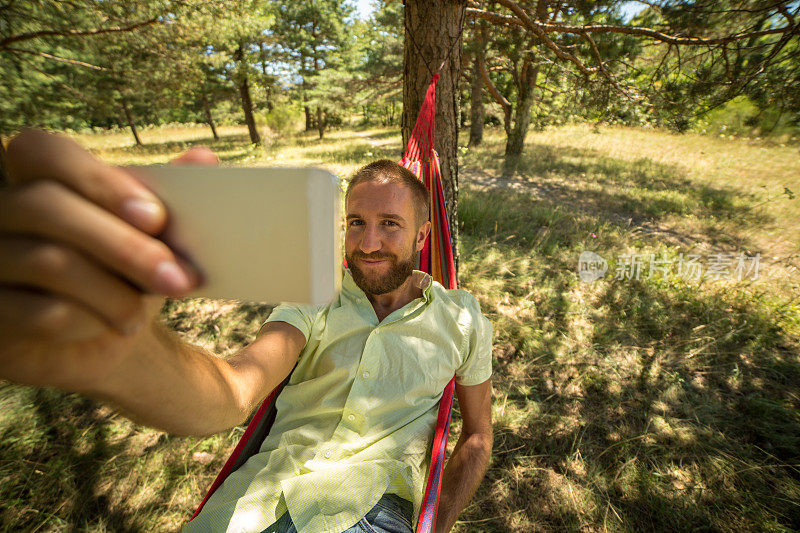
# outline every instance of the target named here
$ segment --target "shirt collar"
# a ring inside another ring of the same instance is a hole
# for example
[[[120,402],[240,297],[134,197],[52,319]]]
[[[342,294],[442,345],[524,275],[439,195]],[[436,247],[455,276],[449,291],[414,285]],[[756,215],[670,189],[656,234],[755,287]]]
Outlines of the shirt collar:
[[[427,273],[415,269],[412,273],[412,282],[417,287],[423,289],[423,301],[430,302],[433,297],[433,278]],[[348,295],[355,300],[363,299],[367,300],[366,293],[357,285],[353,279],[349,268],[343,268],[342,292]]]

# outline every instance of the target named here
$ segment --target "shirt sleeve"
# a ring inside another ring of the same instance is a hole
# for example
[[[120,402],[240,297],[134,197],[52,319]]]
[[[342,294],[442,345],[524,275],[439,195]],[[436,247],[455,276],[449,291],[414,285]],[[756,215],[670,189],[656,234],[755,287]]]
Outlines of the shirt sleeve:
[[[319,306],[307,305],[302,305],[284,302],[275,307],[271,313],[259,329],[258,336],[265,325],[270,322],[280,321],[288,323],[302,332],[307,342],[319,309]]]
[[[484,382],[492,376],[492,346],[493,328],[491,322],[482,314],[479,304],[475,298],[470,295],[468,299],[468,307],[472,316],[472,326],[468,335],[464,360],[456,371],[456,381],[461,385],[467,386],[476,385]]]

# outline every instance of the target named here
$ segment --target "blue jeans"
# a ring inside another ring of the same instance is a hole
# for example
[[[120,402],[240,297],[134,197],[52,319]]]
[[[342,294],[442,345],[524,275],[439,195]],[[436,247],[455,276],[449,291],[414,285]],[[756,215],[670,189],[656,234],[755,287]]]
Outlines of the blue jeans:
[[[413,533],[411,522],[413,511],[413,504],[407,500],[393,494],[384,494],[374,507],[359,522],[347,529],[342,533]],[[287,511],[273,524],[261,533],[298,533]]]

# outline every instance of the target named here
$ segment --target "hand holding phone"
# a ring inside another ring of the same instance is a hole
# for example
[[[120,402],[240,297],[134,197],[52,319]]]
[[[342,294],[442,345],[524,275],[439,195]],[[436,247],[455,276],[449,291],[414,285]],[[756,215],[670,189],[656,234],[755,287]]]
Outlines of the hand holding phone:
[[[26,130],[12,139],[7,148],[8,184],[0,192],[0,378],[33,385],[45,385],[79,390],[100,378],[112,364],[127,353],[148,324],[156,317],[166,296],[181,297],[197,285],[199,278],[191,267],[154,235],[161,232],[168,216],[162,202],[126,171],[104,164],[67,137],[38,130]],[[184,162],[207,162],[210,151],[192,150],[180,159]]]

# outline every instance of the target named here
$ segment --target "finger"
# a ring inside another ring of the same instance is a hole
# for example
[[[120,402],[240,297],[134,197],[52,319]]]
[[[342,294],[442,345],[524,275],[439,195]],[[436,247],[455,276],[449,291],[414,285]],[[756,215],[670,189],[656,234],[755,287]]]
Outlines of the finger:
[[[0,284],[42,289],[75,302],[90,310],[103,321],[123,335],[133,333],[143,322],[141,293],[119,278],[91,261],[75,249],[52,242],[23,238],[0,238]]]
[[[43,179],[57,181],[98,205],[115,214],[149,234],[159,234],[166,222],[166,209],[156,195],[124,169],[107,165],[96,158],[68,137],[39,130],[26,129],[11,139],[6,150],[9,184],[20,184]]]
[[[212,166],[219,165],[219,157],[209,148],[202,146],[198,146],[192,148],[177,158],[170,162],[171,165],[195,165]]]
[[[108,327],[90,311],[73,302],[23,289],[4,287],[0,287],[0,335],[5,340],[17,338],[36,338],[56,342],[66,342],[96,337],[108,333]]]
[[[132,283],[145,292],[153,292],[176,297],[182,296],[198,285],[199,277],[196,271],[161,241],[137,230],[109,212],[53,181],[38,181],[12,191],[0,191],[0,233],[31,236],[65,243],[93,258],[106,267]]]

